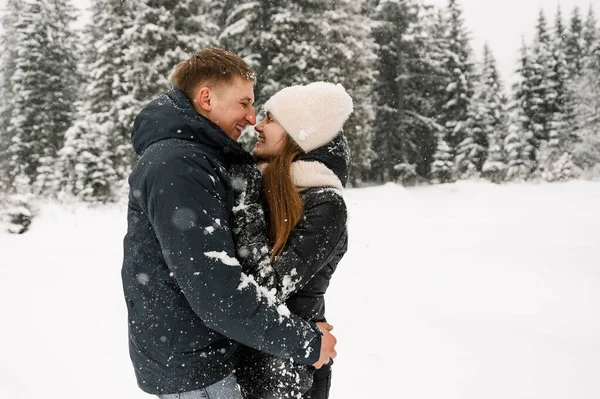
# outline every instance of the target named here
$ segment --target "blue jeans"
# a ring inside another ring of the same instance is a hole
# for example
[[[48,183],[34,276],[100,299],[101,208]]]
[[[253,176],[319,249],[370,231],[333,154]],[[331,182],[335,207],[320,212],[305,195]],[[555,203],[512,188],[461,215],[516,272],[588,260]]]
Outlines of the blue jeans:
[[[232,373],[223,379],[207,387],[192,391],[174,394],[158,395],[159,399],[243,399],[241,392],[236,379],[235,375]]]

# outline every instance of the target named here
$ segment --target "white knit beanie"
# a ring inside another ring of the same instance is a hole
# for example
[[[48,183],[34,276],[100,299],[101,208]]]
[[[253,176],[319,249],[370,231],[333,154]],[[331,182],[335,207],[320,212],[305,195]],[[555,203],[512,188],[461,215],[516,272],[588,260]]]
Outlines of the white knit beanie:
[[[304,86],[298,85],[285,88],[273,95],[264,105],[264,110],[270,112],[286,131],[305,152],[309,152],[326,144],[333,140],[341,130],[344,123],[353,110],[352,100],[341,84],[335,84],[327,82],[315,82]]]

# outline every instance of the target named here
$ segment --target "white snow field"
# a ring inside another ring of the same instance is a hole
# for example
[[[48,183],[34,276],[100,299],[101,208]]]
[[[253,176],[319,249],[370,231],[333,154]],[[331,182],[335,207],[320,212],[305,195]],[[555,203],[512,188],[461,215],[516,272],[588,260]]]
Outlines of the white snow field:
[[[498,186],[486,183],[461,183],[405,189],[394,184],[345,191],[350,213],[350,250],[338,269],[328,293],[328,317],[339,340],[331,398],[484,399],[600,399],[600,182],[575,181],[557,184],[513,184]],[[0,233],[0,399],[150,398],[137,388],[127,349],[126,310],[120,283],[121,245],[126,226],[124,204],[91,207],[81,204],[44,203],[28,234],[18,236]]]

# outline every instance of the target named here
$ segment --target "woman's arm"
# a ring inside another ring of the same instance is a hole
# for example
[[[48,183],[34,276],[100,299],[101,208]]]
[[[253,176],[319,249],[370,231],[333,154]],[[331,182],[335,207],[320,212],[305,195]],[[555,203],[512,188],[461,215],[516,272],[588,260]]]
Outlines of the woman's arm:
[[[267,227],[261,194],[262,186],[260,173],[255,165],[233,165],[230,171],[233,178],[235,193],[232,228],[238,257],[245,273],[252,275],[260,285],[271,290],[275,289],[279,298],[283,301],[299,290],[330,261],[334,249],[346,230],[347,214],[346,205],[339,191],[329,188],[311,188],[304,193],[304,215],[290,234],[283,251],[273,264],[269,263],[271,247],[267,233]]]
[[[329,188],[311,188],[309,192],[304,194],[305,200],[303,217],[292,231],[282,253],[272,265],[275,280],[278,290],[278,294],[283,301],[298,291],[325,266],[326,266],[334,255],[334,250],[346,232],[347,212],[345,202],[338,190]]]

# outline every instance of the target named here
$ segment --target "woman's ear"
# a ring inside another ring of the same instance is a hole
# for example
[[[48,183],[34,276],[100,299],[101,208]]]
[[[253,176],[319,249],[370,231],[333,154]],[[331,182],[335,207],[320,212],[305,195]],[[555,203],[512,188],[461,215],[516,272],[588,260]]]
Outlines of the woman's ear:
[[[210,88],[206,87],[202,87],[197,93],[194,101],[199,108],[207,112],[210,112],[212,108],[211,105],[211,97],[213,93]]]

